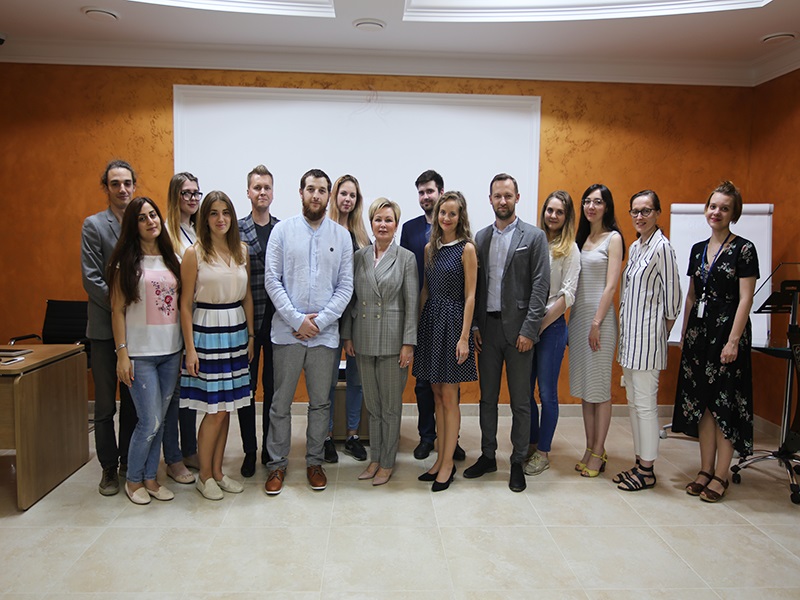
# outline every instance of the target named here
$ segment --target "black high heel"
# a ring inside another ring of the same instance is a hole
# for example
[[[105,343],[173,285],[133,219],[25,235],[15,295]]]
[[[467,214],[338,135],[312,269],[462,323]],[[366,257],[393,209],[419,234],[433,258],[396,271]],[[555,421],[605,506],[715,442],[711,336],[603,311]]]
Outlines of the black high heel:
[[[430,473],[426,471],[418,477],[418,480],[424,482],[430,482],[435,481],[436,478],[438,474],[438,470],[436,473]]]
[[[432,492],[436,492],[443,491],[449,488],[449,486],[453,480],[456,473],[456,468],[454,464],[451,474],[449,478],[446,482],[442,482],[436,481],[434,475],[434,480],[432,486]]]

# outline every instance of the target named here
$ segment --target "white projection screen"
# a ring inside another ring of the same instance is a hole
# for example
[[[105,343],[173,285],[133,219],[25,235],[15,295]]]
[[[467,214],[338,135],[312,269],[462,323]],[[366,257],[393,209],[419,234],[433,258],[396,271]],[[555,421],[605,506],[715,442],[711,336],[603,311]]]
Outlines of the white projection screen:
[[[299,185],[302,174],[313,167],[322,169],[333,179],[348,172],[359,180],[365,200],[364,217],[366,222],[368,204],[381,195],[398,202],[402,209],[401,224],[421,214],[414,182],[420,173],[433,168],[444,176],[446,190],[459,189],[466,197],[473,234],[494,220],[488,200],[488,185],[495,173],[506,172],[518,179],[521,196],[518,213],[523,220],[536,223],[538,188],[541,97],[281,89],[175,85],[174,92],[175,171],[190,171],[198,177],[202,191],[221,190],[230,196],[240,218],[251,211],[246,194],[246,175],[255,165],[265,164],[274,175],[275,198],[270,212],[281,219],[300,213]]]

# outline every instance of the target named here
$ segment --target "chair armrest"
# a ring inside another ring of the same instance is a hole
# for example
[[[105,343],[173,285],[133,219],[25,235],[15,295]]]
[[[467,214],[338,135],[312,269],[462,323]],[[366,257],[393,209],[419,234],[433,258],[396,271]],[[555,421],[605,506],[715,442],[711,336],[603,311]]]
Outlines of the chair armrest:
[[[14,337],[9,340],[9,345],[14,345],[18,342],[23,340],[32,339],[36,339],[42,342],[42,338],[36,334],[29,334],[26,335]]]

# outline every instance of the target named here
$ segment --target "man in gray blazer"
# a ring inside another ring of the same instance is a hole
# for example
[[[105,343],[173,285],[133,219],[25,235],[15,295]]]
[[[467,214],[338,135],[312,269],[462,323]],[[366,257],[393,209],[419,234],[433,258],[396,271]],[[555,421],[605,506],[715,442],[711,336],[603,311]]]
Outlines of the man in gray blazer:
[[[127,386],[120,384],[120,419],[119,446],[115,438],[114,421],[117,382],[116,367],[116,350],[112,333],[109,291],[106,279],[106,271],[111,255],[119,237],[122,216],[135,191],[136,176],[132,167],[126,161],[114,160],[108,164],[101,178],[102,187],[107,197],[108,208],[85,219],[82,229],[81,244],[81,262],[83,286],[88,295],[88,318],[87,333],[91,346],[91,367],[95,390],[95,406],[94,425],[96,452],[103,471],[99,487],[100,494],[109,496],[118,493],[119,487],[117,468],[119,459],[120,475],[124,476],[127,469],[128,448],[137,417]]]
[[[513,447],[509,485],[511,491],[522,492],[526,486],[523,465],[528,449],[531,416],[530,399],[530,379],[534,344],[539,340],[539,329],[549,292],[550,271],[547,239],[542,230],[519,219],[514,212],[519,199],[518,184],[512,176],[501,172],[492,179],[489,199],[496,216],[494,223],[478,232],[476,239],[479,266],[476,299],[474,337],[479,356],[481,449],[482,453],[475,464],[464,471],[464,478],[475,478],[497,470],[496,456],[497,444],[498,405],[503,363],[506,368],[512,415],[511,443]]]

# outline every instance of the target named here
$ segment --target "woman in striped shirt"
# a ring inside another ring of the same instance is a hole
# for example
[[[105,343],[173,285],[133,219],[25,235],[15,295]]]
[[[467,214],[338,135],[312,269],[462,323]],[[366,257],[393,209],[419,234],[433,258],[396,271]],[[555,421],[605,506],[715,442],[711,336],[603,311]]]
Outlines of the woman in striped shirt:
[[[651,488],[657,483],[653,465],[657,456],[659,437],[657,402],[659,372],[667,367],[667,338],[681,307],[680,277],[674,252],[669,242],[656,223],[661,213],[659,197],[653,190],[644,190],[633,195],[630,201],[630,211],[638,239],[630,246],[628,262],[622,276],[620,300],[620,334],[618,350],[618,360],[623,369],[635,455],[635,467],[612,478],[620,490],[637,491]]]

